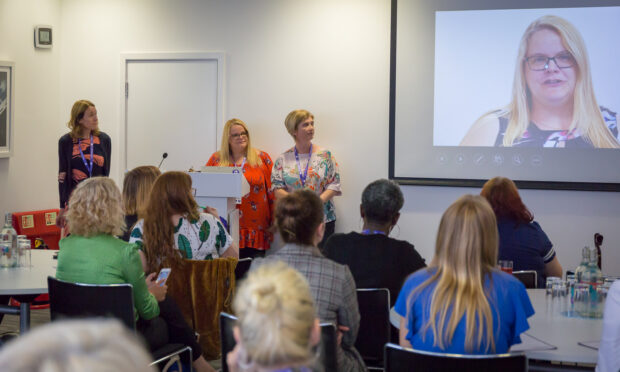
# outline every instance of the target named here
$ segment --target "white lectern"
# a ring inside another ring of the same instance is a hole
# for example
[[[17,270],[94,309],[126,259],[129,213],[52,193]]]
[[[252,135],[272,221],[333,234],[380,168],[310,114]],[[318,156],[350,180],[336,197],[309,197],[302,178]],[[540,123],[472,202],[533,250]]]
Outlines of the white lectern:
[[[236,208],[236,204],[241,202],[241,198],[250,191],[249,185],[243,175],[241,168],[235,167],[202,167],[199,172],[188,172],[192,180],[192,186],[195,199],[199,206],[203,207],[208,206],[216,208],[221,216],[225,216],[228,222],[231,236],[237,245],[239,242],[239,213]]]

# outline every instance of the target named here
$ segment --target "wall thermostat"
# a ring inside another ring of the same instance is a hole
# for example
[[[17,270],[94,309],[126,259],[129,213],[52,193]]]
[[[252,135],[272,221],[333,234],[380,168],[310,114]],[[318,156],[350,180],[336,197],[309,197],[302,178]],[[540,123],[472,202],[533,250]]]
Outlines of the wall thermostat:
[[[52,48],[52,27],[45,25],[40,25],[35,27],[34,34],[34,38],[35,48]]]

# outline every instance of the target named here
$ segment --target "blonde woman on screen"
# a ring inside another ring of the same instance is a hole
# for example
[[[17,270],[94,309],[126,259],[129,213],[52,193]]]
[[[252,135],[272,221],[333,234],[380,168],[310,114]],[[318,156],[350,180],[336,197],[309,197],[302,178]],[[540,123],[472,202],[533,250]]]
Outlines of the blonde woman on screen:
[[[571,23],[560,17],[548,15],[536,20],[529,25],[522,37],[519,47],[513,85],[511,102],[504,108],[486,113],[473,124],[461,142],[462,146],[542,147],[561,148],[567,147],[596,148],[619,148],[617,121],[616,113],[598,104],[594,93],[588,56],[585,44],[579,32]]]
[[[408,278],[402,288],[395,306],[396,312],[401,316],[400,329],[400,345],[420,350],[462,354],[506,353],[511,345],[520,343],[520,334],[529,328],[527,320],[534,312],[525,288],[516,278],[495,268],[497,263],[498,239],[495,215],[488,202],[481,196],[465,195],[450,206],[442,217],[437,235],[435,255],[428,269],[420,269]]]

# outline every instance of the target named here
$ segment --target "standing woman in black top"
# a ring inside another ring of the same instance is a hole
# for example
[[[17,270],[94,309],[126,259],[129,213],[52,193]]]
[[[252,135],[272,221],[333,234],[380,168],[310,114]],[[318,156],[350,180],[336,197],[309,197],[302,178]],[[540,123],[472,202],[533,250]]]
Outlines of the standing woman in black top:
[[[94,104],[87,100],[77,100],[72,107],[70,120],[67,124],[71,131],[61,137],[58,144],[59,162],[59,172],[58,176],[60,203],[60,208],[65,208],[73,189],[83,180],[96,176],[109,176],[111,153],[111,141],[109,136],[99,130],[97,112]]]

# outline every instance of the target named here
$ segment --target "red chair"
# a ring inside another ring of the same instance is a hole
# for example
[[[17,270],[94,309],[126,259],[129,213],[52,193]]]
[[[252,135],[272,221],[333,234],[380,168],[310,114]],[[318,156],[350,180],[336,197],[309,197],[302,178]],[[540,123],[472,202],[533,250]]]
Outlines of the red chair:
[[[30,239],[32,248],[35,248],[35,240],[38,238],[42,239],[49,249],[59,250],[58,243],[60,239],[60,229],[56,225],[56,219],[59,213],[59,209],[49,209],[47,210],[21,212],[16,212],[12,214],[13,220],[13,225],[18,235],[25,235]],[[31,305],[31,309],[49,309],[49,298],[48,294],[42,294],[36,297]],[[20,307],[20,302],[11,297],[10,305]]]
[[[59,209],[50,209],[46,210],[21,212],[17,212],[13,213],[13,226],[17,232],[18,235],[26,235],[31,241],[31,247],[35,248],[35,242],[36,238],[41,238],[50,249],[59,250],[58,243],[60,239],[60,228],[56,226],[56,219],[59,213]]]

